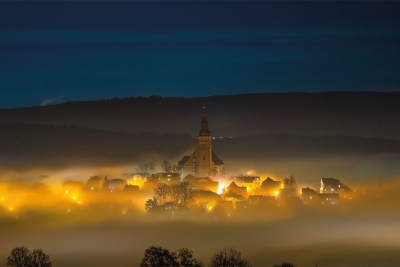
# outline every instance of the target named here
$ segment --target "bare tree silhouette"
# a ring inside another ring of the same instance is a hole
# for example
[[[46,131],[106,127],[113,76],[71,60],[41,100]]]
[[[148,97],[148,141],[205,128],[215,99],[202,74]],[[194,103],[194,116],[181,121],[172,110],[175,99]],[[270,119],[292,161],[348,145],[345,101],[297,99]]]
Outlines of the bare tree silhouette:
[[[7,266],[18,267],[29,267],[31,266],[32,256],[27,248],[23,247],[17,247],[13,249],[7,259]]]
[[[223,250],[216,252],[214,256],[211,258],[211,262],[208,267],[251,267],[247,260],[241,257],[241,253],[234,248],[229,248],[231,249],[224,248]]]
[[[178,253],[174,252],[170,252],[169,250],[158,247],[150,246],[145,252],[145,257],[143,258],[140,266],[143,267],[199,267],[203,267],[202,263],[193,258],[193,251],[191,251],[187,248],[178,249]]]
[[[45,254],[42,249],[34,249],[31,255],[32,255],[32,262],[31,266],[34,267],[52,267],[52,263],[50,260],[50,259],[49,255]]]
[[[205,265],[195,259],[193,259],[193,251],[191,251],[187,248],[183,248],[178,250],[178,255],[180,263],[180,266],[185,267],[202,267]]]
[[[169,250],[161,248],[163,247],[157,247],[151,246],[145,251],[145,255],[140,265],[142,267],[179,267],[180,265],[178,261],[178,257],[176,253],[174,252],[169,252]]]
[[[34,249],[32,253],[30,253],[28,249],[24,247],[15,247],[11,252],[7,259],[7,266],[14,267],[52,267],[52,263],[51,263],[49,255],[45,254],[42,249]]]

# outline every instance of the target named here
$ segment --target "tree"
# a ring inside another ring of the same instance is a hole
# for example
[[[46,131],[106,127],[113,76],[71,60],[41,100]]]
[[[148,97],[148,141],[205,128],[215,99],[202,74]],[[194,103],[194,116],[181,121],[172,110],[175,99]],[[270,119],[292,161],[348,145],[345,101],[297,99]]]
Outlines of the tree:
[[[170,187],[169,194],[170,197],[173,202],[179,202],[181,193],[180,191],[181,189],[180,183],[178,184],[173,184],[170,186],[168,187]]]
[[[159,206],[159,204],[156,198],[152,198],[154,199],[148,199],[145,204],[145,209],[148,214],[149,212],[153,207],[158,206]]]
[[[170,173],[172,169],[172,167],[169,161],[167,160],[163,160],[162,164],[161,165],[162,168],[164,173]]]
[[[170,188],[169,187],[167,184],[164,183],[160,183],[156,186],[158,187],[154,189],[154,194],[156,199],[158,199],[161,204],[162,205],[163,205],[169,193]]]
[[[139,173],[148,173],[150,171],[154,172],[156,171],[156,167],[155,163],[151,162],[147,162],[149,163],[138,164],[140,165],[136,168],[136,172]]]
[[[283,181],[284,185],[284,188],[295,188],[296,190],[297,186],[296,182],[293,176],[292,174],[289,178],[285,178]]]
[[[200,262],[195,259],[193,259],[193,251],[191,251],[187,248],[183,248],[178,250],[178,254],[180,266],[185,267],[201,267],[205,266]]]
[[[41,249],[34,249],[31,255],[32,255],[32,267],[52,267],[52,263],[51,263],[49,255],[45,254]]]
[[[144,258],[143,258],[140,266],[143,267],[164,267],[162,266],[169,267],[203,267],[202,263],[193,258],[193,252],[187,248],[179,249],[178,254],[175,252],[169,252],[169,250],[158,247],[151,246],[147,249],[146,249]]]
[[[174,252],[169,252],[169,250],[163,249],[161,246],[159,247],[150,246],[148,249],[146,249],[144,257],[140,265],[142,267],[179,267],[180,265],[178,261],[178,257],[176,253]]]
[[[18,267],[31,267],[32,257],[32,255],[30,254],[28,249],[24,247],[17,247],[13,249],[7,259],[7,266]]]
[[[246,259],[242,259],[240,251],[239,253],[235,248],[230,248],[228,251],[225,247],[223,250],[216,252],[214,256],[211,258],[211,262],[209,266],[210,267],[251,267],[251,266]]]
[[[181,205],[186,206],[189,204],[193,203],[195,201],[194,196],[195,198],[195,193],[193,185],[192,185],[188,182],[182,182],[178,185],[180,186],[179,195],[179,200],[181,204]]]
[[[291,263],[287,263],[283,262],[282,264],[278,264],[273,266],[274,267],[295,267],[295,265]]]
[[[180,169],[178,165],[171,165],[171,164],[168,160],[164,160],[161,165],[162,168],[164,173],[179,173]]]

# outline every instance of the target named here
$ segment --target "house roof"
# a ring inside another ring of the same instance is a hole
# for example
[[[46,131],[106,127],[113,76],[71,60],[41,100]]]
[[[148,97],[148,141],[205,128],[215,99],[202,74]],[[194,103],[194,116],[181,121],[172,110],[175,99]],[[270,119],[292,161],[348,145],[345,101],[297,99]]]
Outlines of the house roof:
[[[219,159],[217,155],[212,151],[212,160],[214,164],[219,165],[224,165],[223,161],[220,159]],[[186,164],[187,162],[191,157],[192,156],[184,156],[178,163],[178,165],[182,165],[181,166]],[[196,149],[193,153],[192,155],[198,150]]]
[[[235,197],[242,196],[236,193],[231,190],[230,190],[224,195],[225,199],[227,197]]]
[[[212,180],[208,177],[199,177],[194,179],[196,183],[197,182],[216,182]]]
[[[178,165],[183,165],[188,161],[191,156],[184,156],[181,161],[178,162]]]
[[[231,183],[227,188],[229,189],[233,187],[239,188],[239,187],[235,182],[231,182]]]
[[[219,165],[224,165],[223,161],[220,159],[219,159],[217,155],[212,151],[212,162],[213,160],[214,164]]]

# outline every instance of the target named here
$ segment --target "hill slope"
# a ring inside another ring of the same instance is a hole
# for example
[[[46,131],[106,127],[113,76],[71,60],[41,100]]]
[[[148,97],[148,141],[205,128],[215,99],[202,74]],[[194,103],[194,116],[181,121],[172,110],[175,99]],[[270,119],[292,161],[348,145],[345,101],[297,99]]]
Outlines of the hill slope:
[[[145,133],[133,135],[110,132],[74,126],[65,126],[18,124],[0,124],[0,168],[12,168],[16,169],[35,168],[61,168],[75,166],[108,166],[134,164],[148,160],[157,161],[168,159],[175,164],[184,154],[190,154],[194,149],[197,143],[196,139],[187,134],[172,133],[159,135],[152,133]],[[375,139],[361,137],[343,136],[305,136],[283,135],[262,135],[234,138],[225,138],[213,140],[213,149],[226,164],[233,160],[240,161],[277,159],[282,160],[290,159],[356,155],[366,155],[386,153],[400,153],[400,142],[395,140]]]
[[[400,92],[381,93],[375,92],[329,92],[316,94],[310,93],[258,94],[219,96],[196,98],[170,98],[154,97],[146,98],[142,97],[119,99],[79,102],[67,102],[63,104],[39,107],[32,107],[4,110],[0,110],[0,122],[33,123],[64,125],[75,125],[116,132],[136,133],[145,132],[175,132],[186,133],[195,136],[199,126],[202,106],[206,106],[212,134],[218,136],[235,136],[269,134],[334,135],[347,135],[382,138],[388,138],[400,140]]]

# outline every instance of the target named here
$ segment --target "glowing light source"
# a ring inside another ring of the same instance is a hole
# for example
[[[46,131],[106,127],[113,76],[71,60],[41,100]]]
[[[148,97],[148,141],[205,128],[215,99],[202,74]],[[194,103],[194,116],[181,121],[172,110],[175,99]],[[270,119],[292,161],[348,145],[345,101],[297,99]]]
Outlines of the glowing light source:
[[[75,200],[76,198],[74,195],[73,199]]]
[[[68,190],[67,189],[65,193],[68,194]]]
[[[280,193],[277,191],[275,191],[275,195],[278,195]]]
[[[225,186],[219,185],[217,193],[220,194],[222,194],[222,191],[224,187]]]
[[[14,208],[10,208],[11,212],[13,209]]]

